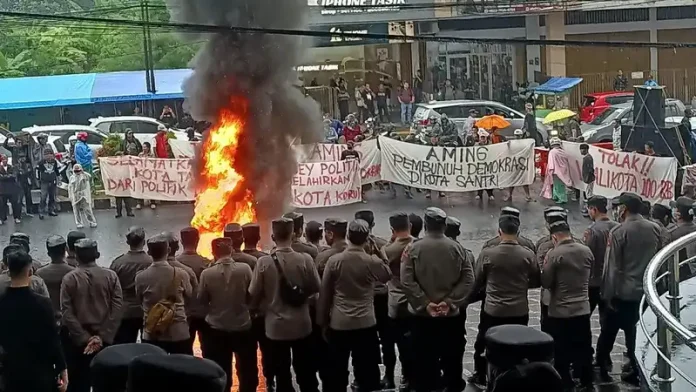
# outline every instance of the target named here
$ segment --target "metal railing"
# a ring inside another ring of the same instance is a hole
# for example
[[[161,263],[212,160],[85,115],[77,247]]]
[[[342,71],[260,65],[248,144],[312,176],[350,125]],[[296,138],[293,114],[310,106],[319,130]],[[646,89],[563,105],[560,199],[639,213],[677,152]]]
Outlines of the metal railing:
[[[669,244],[656,254],[647,267],[643,282],[645,293],[641,301],[639,324],[648,342],[657,353],[657,372],[651,376],[651,380],[661,392],[670,392],[672,384],[675,379],[672,374],[673,371],[688,383],[696,388],[696,381],[691,378],[683,371],[677,367],[671,359],[672,348],[675,340],[687,345],[691,350],[696,350],[696,334],[680,322],[680,279],[679,272],[681,266],[696,260],[696,256],[679,262],[679,252],[687,246],[696,241],[696,232],[680,238]],[[646,303],[651,309],[657,319],[657,343],[654,342],[645,325],[643,310]],[[658,287],[666,279],[667,288],[666,297],[669,303],[669,309],[661,302]],[[667,271],[662,273],[663,267],[667,262]]]

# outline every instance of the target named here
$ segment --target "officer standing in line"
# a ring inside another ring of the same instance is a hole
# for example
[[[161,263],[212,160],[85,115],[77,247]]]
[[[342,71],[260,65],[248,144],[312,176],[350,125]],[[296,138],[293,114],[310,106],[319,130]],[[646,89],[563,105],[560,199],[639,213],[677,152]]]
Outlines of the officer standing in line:
[[[461,221],[456,218],[448,216],[446,220],[445,236],[455,241],[459,241],[457,239],[461,233],[460,229],[461,225]]]
[[[661,232],[662,243],[663,247],[667,245],[671,240],[670,231],[675,226],[672,220],[672,213],[671,209],[664,205],[660,204],[654,204],[651,210],[651,215],[650,220],[656,223],[660,226]]]
[[[623,380],[635,385],[639,383],[638,367],[635,355],[636,335],[636,324],[638,320],[640,300],[643,294],[643,276],[650,261],[661,248],[660,230],[658,225],[641,217],[642,200],[637,194],[625,193],[618,198],[618,215],[622,223],[610,231],[601,291],[606,308],[596,349],[597,362],[600,367],[600,374],[603,379],[610,380],[610,354],[619,330],[623,330],[626,336],[626,345],[632,371],[621,376]]]
[[[258,244],[261,238],[260,233],[260,227],[258,223],[247,223],[242,226],[242,232],[244,248],[243,252],[252,256],[258,259],[259,258],[269,254],[258,249]]]
[[[225,226],[223,233],[224,237],[232,239],[233,249],[232,257],[235,261],[244,263],[250,266],[253,271],[257,262],[257,258],[246,253],[242,252],[241,248],[244,243],[243,228],[237,223],[230,223]]]
[[[311,259],[316,259],[318,254],[318,249],[310,244],[305,243],[301,241],[304,231],[304,218],[303,214],[295,212],[285,213],[284,217],[293,220],[294,228],[294,237],[292,247],[296,252],[305,253],[309,254],[313,258]]]
[[[117,274],[112,270],[100,267],[95,262],[100,256],[96,241],[86,238],[77,241],[75,245],[76,257],[79,263],[79,267],[70,272],[64,277],[61,288],[61,302],[62,324],[69,334],[71,342],[64,349],[68,366],[70,392],[89,392],[91,388],[90,363],[95,354],[112,343],[121,319],[123,308],[122,291]]]
[[[370,233],[368,223],[362,220],[355,220],[349,224],[348,235],[349,244],[345,251],[329,258],[323,275],[322,286],[317,307],[317,322],[325,331],[329,347],[329,361],[331,369],[330,385],[326,386],[328,391],[344,391],[348,386],[348,366],[352,356],[357,388],[361,391],[373,391],[380,390],[379,349],[379,341],[373,294],[375,284],[388,282],[391,276],[388,266],[379,256],[368,254],[365,249]]]
[[[255,392],[258,385],[258,374],[256,348],[256,341],[253,337],[252,326],[247,293],[252,277],[252,270],[247,264],[236,262],[232,259],[232,244],[230,238],[215,238],[211,245],[215,263],[201,274],[198,296],[201,302],[208,310],[205,320],[207,325],[202,336],[206,348],[204,356],[218,364],[227,373],[226,391],[232,387],[232,362],[234,354],[240,392]]]
[[[305,229],[304,235],[308,242],[316,247],[319,253],[330,248],[329,246],[321,244],[321,240],[323,236],[323,227],[320,222],[315,221],[311,221],[306,224]]]
[[[550,291],[550,300],[546,327],[553,339],[555,351],[554,366],[561,376],[565,387],[572,390],[575,386],[571,372],[571,363],[578,374],[583,391],[593,391],[592,346],[592,338],[590,318],[591,313],[589,299],[588,288],[592,266],[594,259],[592,252],[587,246],[578,243],[571,237],[569,225],[564,221],[551,224],[550,229],[555,247],[547,253],[542,272],[541,278],[542,286]]]
[[[315,261],[319,275],[323,276],[324,269],[329,258],[334,255],[342,252],[346,249],[347,245],[346,239],[348,224],[346,220],[338,218],[327,218],[324,223],[325,241],[330,248],[321,252],[317,257]]]
[[[9,242],[11,244],[18,244],[24,247],[27,254],[30,254],[31,249],[30,244],[30,236],[27,234],[19,232],[15,232],[10,235]],[[33,257],[32,258],[32,273],[34,273],[44,265]]]
[[[412,334],[418,371],[413,381],[416,392],[430,392],[440,378],[440,371],[443,372],[445,387],[451,391],[459,391],[464,389],[464,382],[462,378],[463,356],[466,344],[465,333],[465,323],[467,298],[474,282],[473,255],[461,245],[444,236],[447,214],[439,208],[430,207],[425,210],[424,220],[426,231],[426,237],[416,241],[403,251],[401,269],[401,281],[409,302],[409,310],[413,315]],[[433,337],[437,337],[442,344],[434,344]]]
[[[212,261],[200,255],[197,250],[200,239],[200,234],[197,228],[191,227],[186,227],[180,231],[181,241],[183,249],[182,253],[176,258],[176,260],[193,271],[199,283],[201,274],[211,263]],[[191,299],[186,305],[187,322],[189,326],[189,338],[192,349],[197,335],[201,335],[207,326],[205,321],[206,313],[206,307],[197,299],[198,293],[194,292]]]
[[[265,315],[266,335],[270,341],[273,366],[272,372],[276,379],[276,392],[288,392],[294,390],[292,376],[290,368],[292,364],[298,385],[301,391],[317,391],[315,341],[312,337],[312,322],[308,300],[301,304],[294,301],[299,297],[308,298],[318,293],[321,285],[314,262],[309,254],[296,252],[292,248],[294,227],[292,219],[282,218],[272,221],[272,234],[276,247],[273,253],[260,259],[254,271],[249,289],[250,305],[253,309],[261,308]],[[302,291],[293,290],[293,305],[288,299],[288,285],[281,289],[282,276]]]
[[[536,253],[536,247],[533,241],[521,235],[517,236],[519,244]],[[518,209],[511,207],[503,207],[501,210],[501,216],[509,215],[515,217],[520,223],[520,212]],[[497,236],[493,238],[484,243],[483,248],[484,249],[498,245],[501,241],[501,236]]]
[[[676,210],[675,216],[677,224],[669,232],[670,238],[670,242],[674,241],[686,235],[696,231],[696,224],[694,221],[694,214],[693,210],[694,200],[683,196],[678,198],[675,202],[670,202]],[[689,244],[683,249],[679,251],[679,261],[681,262],[691,257],[696,256],[696,244]],[[681,266],[679,272],[680,282],[688,279],[693,275],[691,267],[692,265],[696,266],[696,263],[691,262]]]
[[[126,242],[129,246],[129,250],[112,261],[110,268],[117,274],[123,292],[124,310],[120,325],[114,340],[114,344],[136,343],[139,334],[142,330],[143,326],[143,316],[142,305],[136,296],[135,287],[135,278],[137,274],[146,269],[152,264],[152,258],[144,251],[145,241],[145,231],[142,227],[132,226],[126,234]]]
[[[395,389],[394,374],[396,362],[395,339],[389,320],[388,311],[388,290],[386,285],[377,281],[374,290],[374,307],[382,355],[382,362],[385,367],[385,375],[382,381],[382,387],[385,389]],[[354,216],[356,220],[362,220],[367,223],[370,233],[365,244],[365,251],[370,255],[374,255],[381,258],[383,257],[381,250],[388,242],[387,240],[376,236],[372,233],[375,223],[374,211],[369,210],[361,210],[356,212]]]
[[[565,209],[561,207],[555,206],[544,208],[543,215],[546,222],[546,228],[548,231],[550,223],[548,221],[548,214],[555,212],[559,212],[567,214]],[[541,244],[552,240],[550,234],[546,234],[548,235],[543,236],[537,240],[535,244],[535,248],[538,251]]]
[[[77,241],[81,239],[86,238],[86,234],[82,232],[78,231],[70,231],[67,235],[67,254],[66,261],[70,266],[74,267],[78,267],[79,264],[75,256],[75,249],[74,245]]]
[[[485,292],[485,299],[483,304],[479,322],[478,333],[474,346],[474,363],[475,371],[471,381],[477,385],[486,385],[487,362],[483,355],[485,348],[485,335],[488,330],[493,327],[512,324],[527,325],[529,320],[528,290],[540,286],[540,271],[534,252],[518,243],[518,234],[520,223],[516,217],[511,215],[501,215],[499,219],[499,236],[501,240],[499,244],[482,250],[476,263],[475,282],[471,293],[473,297],[481,291]]]
[[[408,217],[410,225],[411,225],[411,235],[414,239],[418,239],[423,229],[423,220],[419,215],[412,213],[408,215]]]
[[[65,262],[66,246],[66,242],[64,238],[58,235],[54,235],[49,237],[46,241],[47,254],[51,259],[50,263],[36,271],[36,276],[40,277],[44,282],[48,290],[50,299],[56,316],[56,321],[60,324],[61,319],[60,306],[60,291],[63,277],[74,269]]]
[[[173,267],[180,268],[186,272],[191,290],[184,295],[185,310],[186,318],[190,317],[194,318],[202,316],[202,311],[197,299],[198,287],[198,278],[193,269],[178,261],[176,254],[179,248],[179,241],[176,235],[171,232],[165,232],[161,234],[168,240],[168,253],[167,262]],[[191,343],[189,350],[181,353],[186,354],[193,355],[193,347]],[[189,335],[188,340],[192,343],[191,337]]]
[[[608,201],[604,196],[595,195],[587,200],[587,209],[590,218],[593,222],[584,233],[583,243],[591,250],[594,260],[591,267],[589,286],[589,292],[590,314],[594,312],[595,308],[600,305],[600,315],[603,310],[600,291],[601,284],[609,233],[618,223],[609,219],[607,212]]]
[[[387,260],[393,278],[387,283],[388,291],[389,319],[399,353],[399,359],[402,370],[402,378],[400,384],[400,391],[409,391],[416,369],[414,365],[414,359],[410,335],[410,321],[412,316],[408,310],[408,302],[400,278],[401,257],[405,248],[415,240],[411,235],[412,226],[409,221],[409,216],[405,213],[396,213],[389,218],[392,234],[392,241],[382,248],[383,257]]]

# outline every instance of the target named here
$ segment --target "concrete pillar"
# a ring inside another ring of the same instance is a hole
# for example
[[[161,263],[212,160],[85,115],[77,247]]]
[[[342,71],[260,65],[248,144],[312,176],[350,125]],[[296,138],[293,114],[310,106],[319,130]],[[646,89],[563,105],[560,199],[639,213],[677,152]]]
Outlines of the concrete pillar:
[[[541,49],[540,45],[526,45],[526,77],[528,82],[535,81],[535,72],[541,72]],[[525,17],[526,40],[539,40],[540,38],[539,15],[531,15]]]
[[[546,45],[546,71],[549,76],[566,76],[566,65],[565,46],[558,46]],[[546,40],[565,40],[565,12],[554,12],[546,15]]]
[[[657,8],[652,6],[649,10],[650,42],[653,43],[658,43],[657,18]],[[651,72],[653,72],[655,77],[657,77],[658,63],[658,49],[653,47],[654,48],[650,48],[650,68]]]

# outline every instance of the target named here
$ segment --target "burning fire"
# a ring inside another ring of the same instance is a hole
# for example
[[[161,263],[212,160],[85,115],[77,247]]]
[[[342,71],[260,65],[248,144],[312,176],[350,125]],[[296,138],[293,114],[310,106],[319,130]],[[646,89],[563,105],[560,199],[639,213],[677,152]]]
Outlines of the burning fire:
[[[239,141],[244,133],[244,123],[240,115],[229,109],[224,109],[221,113],[217,123],[208,132],[199,152],[200,159],[194,215],[191,221],[191,225],[199,230],[201,237],[198,250],[201,255],[208,257],[212,255],[210,245],[213,239],[222,236],[225,225],[232,222],[242,224],[256,221],[256,214],[253,195],[246,185],[246,180],[238,171],[240,163]]]

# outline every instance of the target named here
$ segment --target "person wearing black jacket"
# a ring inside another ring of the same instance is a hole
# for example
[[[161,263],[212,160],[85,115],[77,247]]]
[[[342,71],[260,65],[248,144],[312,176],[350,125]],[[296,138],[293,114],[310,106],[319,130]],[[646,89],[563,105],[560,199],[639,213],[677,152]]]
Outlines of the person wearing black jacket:
[[[37,166],[37,177],[40,183],[41,195],[39,207],[39,218],[43,220],[47,209],[49,216],[57,216],[55,211],[56,203],[56,198],[57,182],[60,175],[59,168],[52,151],[48,150],[44,150],[43,159]]]
[[[14,217],[16,223],[21,223],[21,206],[18,201],[18,189],[17,179],[13,168],[7,164],[9,159],[4,155],[0,155],[0,225],[4,223],[7,219],[8,209],[8,202],[11,204]]]
[[[7,261],[12,284],[0,300],[0,347],[2,347],[2,363],[4,390],[9,392],[20,391],[44,392],[65,391],[68,385],[68,377],[65,360],[59,337],[53,309],[49,299],[33,293],[30,288],[32,259],[26,252],[19,251],[8,254]]]

